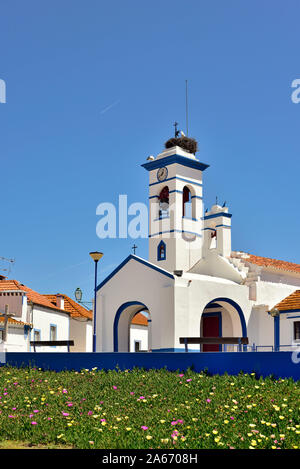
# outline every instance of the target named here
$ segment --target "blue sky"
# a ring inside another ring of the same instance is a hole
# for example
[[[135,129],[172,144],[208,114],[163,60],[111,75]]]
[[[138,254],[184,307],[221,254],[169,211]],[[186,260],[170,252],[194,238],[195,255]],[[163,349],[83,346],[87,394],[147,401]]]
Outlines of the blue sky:
[[[0,256],[17,259],[10,276],[43,293],[63,292],[72,296],[76,287],[80,285],[86,299],[91,299],[93,286],[93,266],[88,254],[92,250],[104,251],[100,265],[100,281],[130,253],[134,241],[138,246],[137,255],[147,258],[147,239],[101,240],[96,236],[96,206],[105,201],[116,203],[120,194],[128,194],[128,202],[148,202],[148,173],[140,166],[149,154],[158,154],[172,133],[175,119],[185,131],[185,79],[189,81],[189,134],[198,140],[200,150],[197,157],[211,166],[204,174],[204,199],[206,207],[211,207],[217,195],[220,202],[227,201],[233,217],[233,249],[300,263],[299,240],[300,235],[299,198],[300,143],[299,136],[300,106],[291,101],[291,82],[300,76],[298,53],[300,5],[297,1],[284,2],[271,0],[244,2],[240,0],[190,1],[133,1],[25,0],[1,1],[0,34],[0,78],[6,81],[8,102],[0,105],[1,215]]]

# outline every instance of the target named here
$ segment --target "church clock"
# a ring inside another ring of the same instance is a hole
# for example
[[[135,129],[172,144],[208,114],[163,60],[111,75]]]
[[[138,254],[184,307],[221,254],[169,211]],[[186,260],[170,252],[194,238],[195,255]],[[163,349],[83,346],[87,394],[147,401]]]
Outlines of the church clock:
[[[167,168],[166,167],[162,167],[158,169],[157,173],[157,177],[158,181],[162,182],[163,181],[167,178],[168,172]]]

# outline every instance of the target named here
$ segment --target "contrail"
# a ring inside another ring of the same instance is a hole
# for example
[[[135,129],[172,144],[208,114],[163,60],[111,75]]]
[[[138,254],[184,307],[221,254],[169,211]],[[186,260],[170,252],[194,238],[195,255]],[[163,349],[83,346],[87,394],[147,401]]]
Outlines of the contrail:
[[[105,113],[113,107],[117,105],[120,101],[121,100],[119,100],[115,102],[103,109],[100,113],[100,114],[104,114]]]

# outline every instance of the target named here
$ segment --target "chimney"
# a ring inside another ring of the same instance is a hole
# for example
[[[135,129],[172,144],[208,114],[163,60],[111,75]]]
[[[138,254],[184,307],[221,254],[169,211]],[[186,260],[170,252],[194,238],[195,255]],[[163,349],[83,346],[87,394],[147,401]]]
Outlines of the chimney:
[[[56,297],[56,304],[59,309],[64,310],[64,296],[60,294],[57,294]]]

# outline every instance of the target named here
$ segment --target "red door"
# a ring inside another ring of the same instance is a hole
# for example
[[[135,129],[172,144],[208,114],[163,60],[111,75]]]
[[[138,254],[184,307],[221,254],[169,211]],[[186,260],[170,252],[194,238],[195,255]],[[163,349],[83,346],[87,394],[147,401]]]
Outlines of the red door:
[[[203,337],[219,337],[219,317],[217,316],[206,316],[208,317],[203,316]],[[202,349],[204,352],[219,351],[219,345],[217,344],[203,344],[203,349]]]

